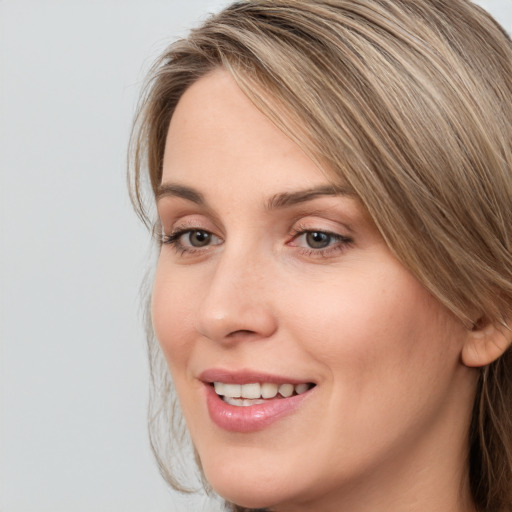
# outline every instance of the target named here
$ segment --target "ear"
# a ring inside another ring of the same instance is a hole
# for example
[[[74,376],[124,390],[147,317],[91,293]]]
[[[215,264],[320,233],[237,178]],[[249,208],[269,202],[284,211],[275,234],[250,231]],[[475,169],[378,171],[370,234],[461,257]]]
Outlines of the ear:
[[[508,348],[512,342],[512,331],[504,322],[503,325],[497,325],[482,318],[475,323],[472,329],[468,331],[468,335],[464,344],[461,355],[463,364],[469,367],[482,367],[491,363],[500,357]]]

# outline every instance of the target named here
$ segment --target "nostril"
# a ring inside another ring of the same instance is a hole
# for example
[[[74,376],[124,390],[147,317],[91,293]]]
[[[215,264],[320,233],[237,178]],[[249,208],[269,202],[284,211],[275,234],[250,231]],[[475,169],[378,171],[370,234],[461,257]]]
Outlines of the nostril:
[[[250,335],[256,334],[255,332],[250,330],[246,330],[242,329],[243,330],[237,330],[228,334],[227,337],[245,336]]]

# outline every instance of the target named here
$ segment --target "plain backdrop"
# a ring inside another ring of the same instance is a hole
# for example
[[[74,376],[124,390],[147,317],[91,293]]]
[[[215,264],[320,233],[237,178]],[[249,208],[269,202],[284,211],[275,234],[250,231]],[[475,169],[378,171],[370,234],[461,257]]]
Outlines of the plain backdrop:
[[[143,78],[153,59],[173,40],[227,1],[214,0],[0,0],[0,512],[159,512],[215,510],[201,498],[190,500],[170,492],[161,480],[150,453],[146,433],[147,369],[144,338],[139,311],[138,288],[148,263],[149,238],[130,208],[125,182],[126,150],[131,122]],[[479,2],[494,13],[507,29],[512,32],[512,0],[489,0]]]

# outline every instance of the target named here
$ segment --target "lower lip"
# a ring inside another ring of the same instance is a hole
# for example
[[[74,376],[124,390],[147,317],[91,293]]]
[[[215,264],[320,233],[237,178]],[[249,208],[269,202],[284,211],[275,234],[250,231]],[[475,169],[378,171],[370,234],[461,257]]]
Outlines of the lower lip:
[[[310,391],[287,398],[274,399],[270,399],[264,403],[248,406],[234,406],[227,403],[217,395],[212,385],[205,385],[207,406],[210,417],[217,426],[225,430],[233,432],[252,432],[262,430],[283,417],[293,413],[311,393]]]

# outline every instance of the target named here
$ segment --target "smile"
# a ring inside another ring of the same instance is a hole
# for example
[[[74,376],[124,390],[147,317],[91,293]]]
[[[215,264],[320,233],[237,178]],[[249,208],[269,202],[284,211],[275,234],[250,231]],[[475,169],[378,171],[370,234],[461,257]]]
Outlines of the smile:
[[[307,383],[295,384],[289,383],[279,384],[270,382],[260,383],[237,384],[220,382],[214,382],[213,385],[216,393],[227,403],[233,406],[244,407],[265,403],[265,400],[276,398],[288,398],[297,395],[301,395],[310,389],[314,385]]]
[[[207,370],[200,375],[200,379],[203,383],[204,396],[209,417],[215,425],[223,430],[232,432],[245,433],[260,431],[264,429],[286,417],[291,417],[300,409],[304,407],[310,396],[316,394],[317,383],[309,382],[288,377],[276,376],[250,371],[233,372],[228,370],[215,370]]]

